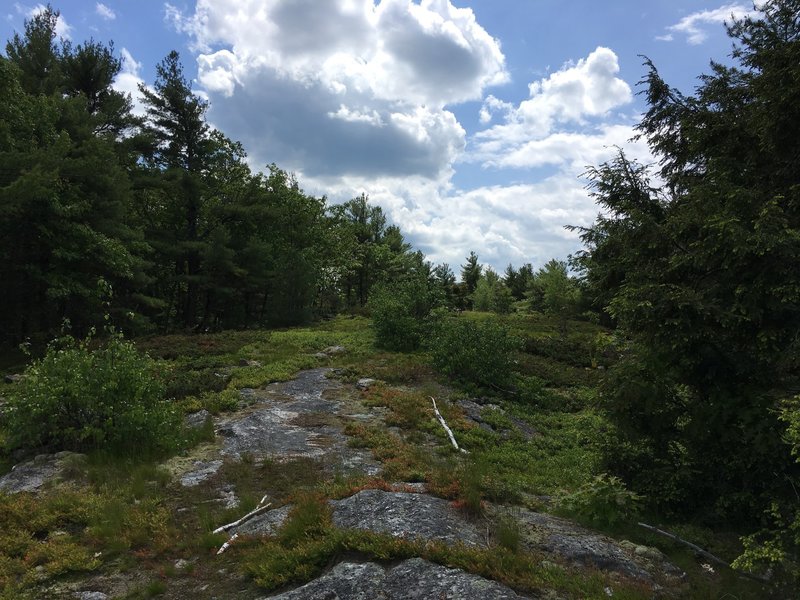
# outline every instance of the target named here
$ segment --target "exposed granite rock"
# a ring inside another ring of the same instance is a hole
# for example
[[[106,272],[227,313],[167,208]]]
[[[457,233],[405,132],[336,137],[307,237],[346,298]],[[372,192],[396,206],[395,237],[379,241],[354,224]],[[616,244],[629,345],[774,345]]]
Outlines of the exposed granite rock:
[[[327,378],[330,369],[319,368],[301,372],[294,380],[271,384],[262,389],[240,391],[253,404],[249,408],[220,420],[217,430],[222,439],[221,455],[238,458],[245,454],[255,458],[268,458],[279,461],[300,458],[322,459],[338,471],[358,471],[375,476],[381,469],[368,450],[351,448],[343,431],[343,419],[349,419],[349,412],[340,399],[342,386],[340,382]]]
[[[512,600],[525,598],[507,587],[491,580],[456,569],[444,567],[419,558],[414,558],[402,562],[388,572],[384,585],[389,592],[389,598],[401,598],[416,599],[429,598],[489,600]]]
[[[324,575],[296,589],[270,597],[276,600],[375,600],[388,597],[384,591],[383,585],[386,574],[384,568],[374,563],[339,563],[330,571]]]
[[[106,600],[110,597],[106,594],[101,592],[93,591],[83,591],[81,592],[76,592],[74,596],[75,600]]]
[[[331,501],[333,523],[339,528],[366,530],[409,539],[417,538],[476,546],[484,543],[476,526],[464,519],[448,501],[424,494],[400,492],[386,492],[381,490],[367,489],[345,499]]]
[[[193,487],[208,479],[217,473],[223,464],[223,460],[214,460],[206,461],[198,460],[194,462],[194,468],[183,474],[180,478],[181,485],[185,487]]]
[[[238,363],[240,367],[261,367],[262,363],[258,361],[254,360],[246,359],[242,358],[244,359],[240,359],[239,363]]]
[[[516,507],[511,512],[496,506],[490,508],[490,513],[496,515],[508,515],[515,519],[520,525],[523,546],[530,550],[540,551],[555,556],[576,567],[589,567],[612,573],[647,584],[657,589],[662,583],[677,584],[684,576],[683,572],[671,563],[662,554],[636,552],[636,547],[622,543],[561,518]]]
[[[500,406],[490,403],[479,403],[475,401],[466,399],[457,400],[455,404],[461,408],[466,418],[485,430],[494,432],[495,430],[491,424],[486,422],[483,416],[484,411],[489,410],[501,411],[516,429],[527,441],[539,433],[525,421],[507,414]],[[497,432],[507,437],[514,432],[512,430],[505,430]]]
[[[4,382],[7,384],[12,384],[20,382],[25,378],[24,374],[17,373],[15,374],[8,374],[4,376]]]
[[[386,568],[374,563],[339,563],[324,575],[296,589],[270,597],[274,600],[414,600],[432,599],[463,600],[513,600],[527,598],[498,583],[457,569],[447,568],[419,558],[414,558],[402,562],[393,567]]]
[[[54,482],[62,478],[66,470],[85,459],[85,455],[64,451],[54,454],[46,454],[38,455],[32,459],[17,465],[8,473],[0,478],[0,491],[10,494],[21,492],[30,492],[35,493],[48,483]]]
[[[464,399],[462,400],[458,400],[455,404],[464,412],[464,416],[484,430],[492,432],[494,431],[493,427],[484,421],[482,414],[485,407],[471,400]],[[500,409],[495,405],[487,405],[493,409]]]

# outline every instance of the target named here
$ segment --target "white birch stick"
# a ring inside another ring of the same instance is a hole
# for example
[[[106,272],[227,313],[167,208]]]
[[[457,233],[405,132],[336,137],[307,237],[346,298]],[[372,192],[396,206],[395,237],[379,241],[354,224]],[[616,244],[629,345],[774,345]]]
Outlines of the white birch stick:
[[[239,537],[239,533],[236,533],[226,542],[222,545],[216,554],[217,555],[219,555],[226,551],[235,540]]]
[[[250,519],[266,511],[271,506],[271,502],[263,506],[259,505],[259,506],[236,521],[220,526],[211,533],[215,534],[224,532],[240,525]],[[262,500],[262,503],[266,499],[266,495]]]
[[[433,397],[429,397],[432,401],[435,414],[438,420],[446,432],[454,448],[464,453],[467,452],[459,447],[456,441],[453,433],[438,410],[435,399]]]

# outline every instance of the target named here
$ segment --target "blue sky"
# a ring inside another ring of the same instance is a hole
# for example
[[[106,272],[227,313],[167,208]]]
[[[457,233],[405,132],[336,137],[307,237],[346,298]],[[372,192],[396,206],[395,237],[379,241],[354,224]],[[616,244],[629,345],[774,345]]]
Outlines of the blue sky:
[[[649,161],[647,147],[629,141],[644,106],[635,86],[645,73],[639,54],[650,57],[668,83],[690,93],[712,59],[726,63],[731,46],[722,21],[752,11],[751,2],[688,0],[415,0],[139,0],[65,0],[52,5],[61,12],[60,33],[78,43],[91,37],[102,42],[113,40],[126,65],[115,86],[136,96],[137,83],[153,83],[156,64],[172,49],[177,49],[197,92],[210,100],[209,121],[230,137],[243,142],[255,171],[272,162],[296,173],[305,191],[341,202],[365,191],[399,225],[410,242],[435,262],[448,262],[456,271],[472,249],[497,270],[531,261],[537,267],[551,258],[564,258],[581,246],[564,224],[589,225],[597,212],[580,176],[587,166],[609,159],[618,145],[634,157]],[[0,34],[7,40],[42,4],[17,1],[6,5],[0,21]]]

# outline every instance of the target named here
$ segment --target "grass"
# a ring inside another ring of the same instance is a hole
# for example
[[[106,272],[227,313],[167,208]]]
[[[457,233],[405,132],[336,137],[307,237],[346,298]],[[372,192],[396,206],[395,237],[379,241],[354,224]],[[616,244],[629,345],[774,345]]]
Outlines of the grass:
[[[424,482],[431,493],[450,500],[472,518],[480,519],[487,501],[545,508],[548,497],[574,492],[592,481],[600,469],[599,442],[608,427],[596,407],[596,388],[603,372],[595,367],[612,360],[597,349],[603,329],[588,322],[569,322],[565,338],[554,321],[540,315],[513,314],[501,320],[523,342],[516,359],[518,394],[478,389],[453,389],[432,369],[426,352],[398,353],[376,350],[369,320],[363,317],[340,317],[314,326],[275,331],[246,331],[152,337],[137,342],[162,364],[171,395],[186,414],[202,409],[218,415],[241,407],[240,389],[290,379],[301,369],[322,366],[337,368],[340,378],[351,383],[364,376],[380,380],[359,398],[369,408],[385,407],[385,425],[352,422],[345,428],[352,446],[370,449],[383,468],[378,478],[327,476],[321,463],[308,459],[283,462],[247,460],[225,462],[215,477],[193,489],[180,488],[154,463],[95,454],[69,468],[69,477],[75,484],[42,496],[0,494],[0,599],[34,597],[41,586],[60,579],[128,570],[142,577],[128,598],[147,598],[174,593],[183,574],[172,567],[177,558],[192,559],[191,575],[221,598],[247,584],[254,588],[253,595],[310,579],[343,556],[390,562],[415,556],[489,577],[525,593],[554,588],[564,598],[600,598],[611,584],[616,598],[646,598],[647,591],[619,585],[598,572],[573,571],[521,550],[521,532],[513,520],[501,520],[490,527],[491,547],[483,549],[401,540],[368,532],[339,530],[332,525],[325,499],[345,497],[365,488],[394,489],[394,482]],[[730,591],[739,600],[764,597],[763,588],[722,571],[710,576],[686,550],[624,521],[605,528],[608,533],[642,544],[658,546],[688,572],[696,597],[722,597]],[[265,493],[276,507],[289,503],[296,507],[279,535],[261,540],[243,539],[220,558],[212,555],[228,536],[210,533],[218,525],[232,521],[254,507]],[[729,559],[738,553],[738,537],[678,523],[663,523],[648,515],[644,516]],[[464,398],[492,402],[481,411],[482,428],[466,418],[457,403]],[[432,412],[431,395],[468,456],[455,452]],[[231,486],[240,502],[238,508],[224,509],[215,496],[222,485]],[[192,434],[189,444],[215,439],[209,422]],[[346,352],[320,358],[313,355],[334,344],[345,346]],[[248,576],[250,583],[231,583],[219,570]],[[297,423],[312,424],[323,417],[300,414]],[[488,319],[491,315],[468,312],[463,318]],[[261,366],[239,366],[241,361],[257,361]],[[12,461],[0,451],[0,460]]]

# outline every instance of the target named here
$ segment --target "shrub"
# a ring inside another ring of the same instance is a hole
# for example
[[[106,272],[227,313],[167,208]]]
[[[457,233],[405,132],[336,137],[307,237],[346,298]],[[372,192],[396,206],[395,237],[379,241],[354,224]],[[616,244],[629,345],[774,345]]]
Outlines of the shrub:
[[[459,380],[485,386],[503,386],[507,384],[512,370],[512,353],[518,349],[519,343],[504,327],[492,320],[476,322],[460,318],[441,319],[436,325],[433,335],[428,340],[434,367],[444,374]]]
[[[573,493],[563,494],[556,500],[560,508],[566,512],[594,525],[605,526],[613,526],[634,517],[640,511],[641,497],[627,489],[623,481],[616,477],[604,473],[596,476]]]
[[[121,334],[113,333],[104,345],[93,349],[89,339],[78,341],[68,336],[51,343],[44,357],[28,366],[23,379],[11,394],[8,421],[12,444],[19,447],[45,447],[83,451],[101,449],[117,453],[154,453],[176,448],[181,430],[179,413],[164,399],[164,385],[157,376],[155,363],[149,356],[138,352],[132,342],[125,340]]]
[[[369,303],[376,339],[376,346],[397,351],[411,351],[417,349],[422,341],[427,318],[435,302],[433,296],[424,280],[411,279],[393,284],[377,286],[371,293]]]

